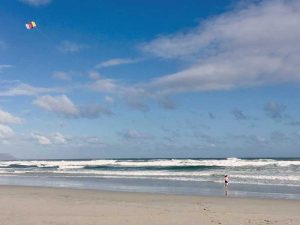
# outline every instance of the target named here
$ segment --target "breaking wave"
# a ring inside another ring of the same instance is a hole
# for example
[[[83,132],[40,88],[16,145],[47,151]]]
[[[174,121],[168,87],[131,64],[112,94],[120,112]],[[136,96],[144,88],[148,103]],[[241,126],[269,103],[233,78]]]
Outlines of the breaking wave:
[[[180,180],[183,181],[200,181],[223,182],[223,178],[224,174],[229,174],[231,183],[246,183],[265,184],[300,185],[300,159],[250,159],[229,158],[225,159],[117,159],[95,160],[31,160],[9,161],[0,161],[0,175],[13,175],[17,174],[24,175],[47,174],[47,176],[62,176],[112,178],[152,179]]]

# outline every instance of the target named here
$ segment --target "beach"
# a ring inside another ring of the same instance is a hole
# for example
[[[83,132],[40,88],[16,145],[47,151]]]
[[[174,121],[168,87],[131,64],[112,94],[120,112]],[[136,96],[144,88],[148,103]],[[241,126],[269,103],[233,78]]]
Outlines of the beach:
[[[7,225],[32,225],[36,224],[41,225],[47,224],[58,225],[78,225],[113,224],[148,225],[205,224],[203,225],[218,224],[238,225],[245,224],[285,224],[296,225],[300,224],[300,200],[241,198],[200,196],[184,195],[176,195],[141,193],[117,192],[94,190],[88,190],[64,188],[34,187],[12,186],[0,186],[0,224]]]

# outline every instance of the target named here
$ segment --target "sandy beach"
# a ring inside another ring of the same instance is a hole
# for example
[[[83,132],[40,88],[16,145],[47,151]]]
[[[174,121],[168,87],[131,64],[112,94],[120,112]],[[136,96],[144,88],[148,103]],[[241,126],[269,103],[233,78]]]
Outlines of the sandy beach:
[[[7,225],[42,225],[46,224],[59,225],[79,225],[112,224],[149,225],[202,224],[226,224],[230,225],[253,224],[269,224],[296,225],[300,224],[300,201],[294,200],[274,200],[219,197],[211,197],[167,195],[136,193],[109,192],[94,190],[85,190],[58,188],[4,186],[0,186],[0,224]]]

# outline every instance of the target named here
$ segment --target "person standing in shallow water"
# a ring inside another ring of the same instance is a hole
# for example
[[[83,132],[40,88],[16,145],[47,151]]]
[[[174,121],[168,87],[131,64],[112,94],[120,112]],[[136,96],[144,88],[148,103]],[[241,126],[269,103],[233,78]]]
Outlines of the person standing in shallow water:
[[[225,187],[227,187],[229,183],[229,179],[228,175],[225,175],[224,178],[224,183]]]
[[[229,179],[228,175],[225,175],[224,178],[224,186],[225,196],[229,195],[228,194],[228,191]]]

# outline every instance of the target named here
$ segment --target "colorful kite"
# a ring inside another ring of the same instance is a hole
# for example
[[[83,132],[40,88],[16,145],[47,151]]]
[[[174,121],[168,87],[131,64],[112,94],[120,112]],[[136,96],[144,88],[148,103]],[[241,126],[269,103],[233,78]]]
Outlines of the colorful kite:
[[[30,30],[36,27],[37,26],[35,22],[33,20],[32,22],[25,24],[26,28],[29,30]]]

